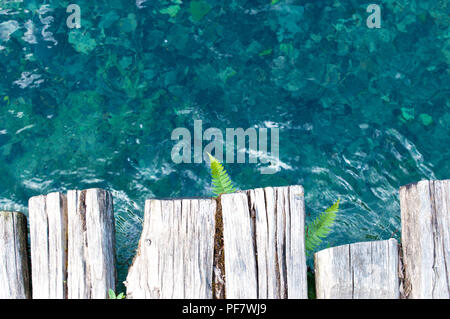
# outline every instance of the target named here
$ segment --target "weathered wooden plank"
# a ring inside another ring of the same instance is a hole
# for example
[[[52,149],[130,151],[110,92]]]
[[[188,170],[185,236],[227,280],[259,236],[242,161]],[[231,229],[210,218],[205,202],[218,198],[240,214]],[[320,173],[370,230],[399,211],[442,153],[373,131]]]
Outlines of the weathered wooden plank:
[[[250,213],[255,225],[251,232],[256,232],[260,235],[256,237],[256,249],[258,276],[257,280],[258,286],[258,298],[280,298],[278,287],[276,266],[277,264],[275,258],[270,258],[270,256],[276,256],[276,245],[269,245],[269,243],[275,243],[276,231],[275,227],[276,223],[274,214],[267,216],[267,210],[272,211],[270,208],[266,209],[266,202],[264,189],[258,188],[260,189],[249,190],[247,193],[250,205]],[[271,207],[274,207],[273,200],[273,191],[270,187],[267,191],[270,192],[269,199]]]
[[[421,181],[417,183],[404,186],[400,188],[400,200],[402,224],[402,243],[403,261],[405,273],[404,293],[409,298],[421,298],[446,299],[450,298],[450,216],[449,212],[450,206],[450,180],[434,181]]]
[[[201,299],[212,298],[212,282],[214,247],[215,219],[216,203],[214,199],[191,199],[159,200],[153,199],[146,201],[144,224],[136,256],[129,271],[126,283],[127,291],[127,298],[142,299],[155,299],[180,298]]]
[[[31,297],[30,284],[30,276],[27,246],[27,224],[25,215],[18,212],[12,212],[0,211],[0,299],[28,299]]]
[[[50,193],[52,194],[38,196],[30,198],[29,203],[30,237],[32,276],[32,281],[33,287],[32,291],[33,299],[62,299],[66,298],[67,259],[67,208],[66,195],[59,193]]]
[[[315,267],[316,295],[318,299],[399,299],[398,256],[398,245],[395,239],[388,240],[358,243],[330,248],[319,251],[314,255]]]
[[[254,242],[254,238],[252,230],[252,224],[250,216],[248,200],[245,193],[235,193],[233,194],[225,194],[221,196],[221,202],[223,221],[223,232],[225,256],[225,294],[226,298],[231,299],[239,298],[246,299],[250,298],[255,299],[258,297],[258,284]]]
[[[287,269],[287,297],[290,299],[307,299],[307,269],[306,262],[305,245],[304,241],[305,237],[305,223],[304,218],[305,214],[304,199],[304,191],[302,186],[293,186],[286,188],[277,188],[284,193],[284,200],[289,207],[285,206],[287,219],[286,228],[286,245],[287,249],[286,253]]]
[[[110,192],[100,189],[89,189],[81,191],[69,191],[67,196],[68,218],[68,256],[67,260],[68,266],[67,286],[69,299],[108,299],[108,289],[115,290],[117,279],[115,264],[115,233],[113,200]]]
[[[221,200],[221,205],[223,217],[226,285],[225,292],[227,298],[307,298],[306,261],[304,246],[304,192],[302,186],[290,186],[249,190],[244,192],[222,195]]]

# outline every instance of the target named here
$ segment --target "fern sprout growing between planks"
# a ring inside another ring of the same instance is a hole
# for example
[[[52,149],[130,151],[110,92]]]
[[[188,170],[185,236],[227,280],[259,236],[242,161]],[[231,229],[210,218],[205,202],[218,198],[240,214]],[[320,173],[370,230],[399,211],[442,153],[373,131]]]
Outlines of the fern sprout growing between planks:
[[[108,293],[109,297],[109,299],[125,299],[125,296],[123,292],[117,295],[116,294],[112,289],[109,289]]]
[[[335,224],[336,215],[339,209],[339,204],[340,200],[338,199],[332,206],[328,208],[322,213],[311,223],[305,227],[305,248],[308,256],[314,251],[329,234],[331,231],[331,227]],[[208,154],[211,164],[210,164],[213,188],[213,193],[217,196],[228,193],[232,193],[236,191],[228,174],[221,163],[209,153]]]
[[[306,226],[305,231],[305,246],[307,254],[308,255],[317,248],[325,237],[327,237],[331,230],[336,218],[336,214],[339,209],[339,200],[337,200],[332,206],[328,208],[316,218],[313,222]]]
[[[213,188],[213,192],[216,196],[215,197],[219,196],[220,194],[233,193],[236,189],[233,187],[232,182],[222,164],[210,154],[208,153],[211,162],[210,166],[211,168],[211,172]]]

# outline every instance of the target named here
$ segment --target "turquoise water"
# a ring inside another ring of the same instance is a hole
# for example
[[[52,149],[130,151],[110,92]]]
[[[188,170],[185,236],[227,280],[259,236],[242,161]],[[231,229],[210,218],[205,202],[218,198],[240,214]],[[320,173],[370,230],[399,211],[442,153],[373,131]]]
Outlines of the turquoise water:
[[[450,105],[450,48],[449,21],[450,5],[448,1],[378,1],[381,7],[381,29],[369,29],[366,25],[368,2],[347,0],[335,1],[239,1],[144,1],[75,1],[81,7],[81,29],[69,29],[66,24],[68,1],[0,1],[0,209],[26,211],[29,197],[56,191],[101,187],[113,191],[117,223],[117,249],[120,280],[124,280],[140,234],[145,198],[207,196],[212,194],[207,164],[175,164],[171,158],[173,128],[185,127],[193,131],[193,120],[203,120],[203,128],[279,128],[281,169],[277,174],[261,175],[258,170],[263,164],[224,164],[239,189],[296,184],[304,185],[307,212],[310,220],[340,197],[342,207],[327,246],[366,240],[399,238],[400,216],[397,194],[400,186],[420,179],[449,179]]]

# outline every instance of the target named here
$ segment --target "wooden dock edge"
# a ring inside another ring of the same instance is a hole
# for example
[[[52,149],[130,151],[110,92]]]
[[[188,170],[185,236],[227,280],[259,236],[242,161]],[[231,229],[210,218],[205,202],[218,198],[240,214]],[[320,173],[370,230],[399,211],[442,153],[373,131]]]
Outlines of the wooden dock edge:
[[[128,298],[246,298],[250,299],[307,298],[306,263],[304,244],[304,189],[300,186],[260,188],[223,195],[216,199],[154,199],[146,201],[144,228],[133,264],[130,268],[126,283]],[[107,298],[108,289],[115,289],[116,284],[114,211],[112,195],[107,191],[99,189],[36,196],[29,199],[30,255],[27,246],[26,216],[16,212],[0,212],[0,285],[8,288],[0,291],[0,298],[37,298],[54,299],[77,298]],[[414,183],[400,187],[400,203],[402,223],[401,246],[395,239],[349,244],[322,250],[314,254],[317,298],[397,298],[450,299],[450,214],[450,180],[433,180]]]
[[[302,186],[290,186],[249,190],[230,194],[224,194],[217,199],[150,200],[146,201],[144,226],[137,253],[129,272],[126,282],[128,298],[307,298],[306,269],[306,260],[304,248],[304,195]],[[193,251],[204,257],[201,265],[186,257]],[[197,268],[204,275],[198,280],[192,280],[192,274],[188,272]],[[163,267],[163,265],[177,265],[178,267]],[[203,209],[199,201],[204,201]]]
[[[29,202],[30,235],[32,282],[32,291],[33,299],[108,299],[108,290],[116,287],[115,238],[113,200],[110,192],[100,189],[89,189],[81,191],[68,191],[67,195],[62,193],[54,193],[32,197]]]
[[[371,298],[450,299],[450,180],[425,180],[403,186],[399,190],[402,225],[401,244],[396,250],[397,243],[394,239],[346,245],[330,248],[315,253],[316,294],[318,298]]]

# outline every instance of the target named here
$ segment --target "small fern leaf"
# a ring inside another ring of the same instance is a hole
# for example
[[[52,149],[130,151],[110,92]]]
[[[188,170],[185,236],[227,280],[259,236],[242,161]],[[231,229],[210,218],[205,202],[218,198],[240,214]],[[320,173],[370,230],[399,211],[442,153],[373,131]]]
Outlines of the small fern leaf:
[[[220,194],[229,193],[233,193],[235,190],[231,180],[228,175],[226,171],[220,162],[211,155],[212,154],[207,153],[210,159],[211,165],[210,163],[213,188],[213,192],[216,196],[215,197],[219,196]]]
[[[328,208],[315,219],[310,225],[306,226],[305,233],[305,247],[307,255],[309,256],[311,252],[315,250],[320,244],[324,238],[328,236],[335,221],[337,213],[339,209],[339,204],[340,200],[337,200],[332,206]]]
[[[114,291],[111,289],[108,290],[109,299],[116,299],[116,295]]]

